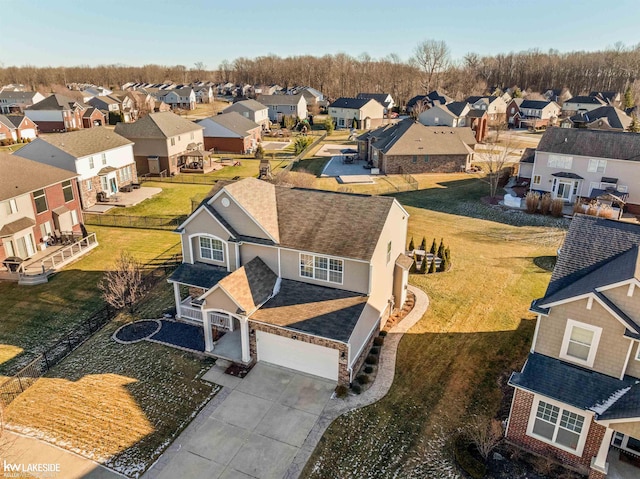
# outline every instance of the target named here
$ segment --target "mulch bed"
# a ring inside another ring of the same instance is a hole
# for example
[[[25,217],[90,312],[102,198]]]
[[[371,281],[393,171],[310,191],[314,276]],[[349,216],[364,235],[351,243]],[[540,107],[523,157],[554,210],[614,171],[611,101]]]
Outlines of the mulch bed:
[[[162,326],[160,330],[149,339],[193,351],[204,352],[205,348],[204,332],[202,327],[173,321],[161,320]]]
[[[253,366],[253,364],[246,366],[236,363],[232,363],[225,371],[225,373],[235,377],[243,378],[249,373]]]
[[[396,313],[390,316],[385,325],[383,330],[388,331],[403,319],[405,318],[408,313],[412,310],[415,304],[415,295],[411,291],[407,291],[407,298],[402,308]]]
[[[152,334],[157,330],[158,326],[157,321],[139,321],[127,325],[118,330],[115,335],[118,340],[124,342],[136,342],[146,338]]]
[[[484,204],[491,205],[498,205],[500,201],[504,200],[504,196],[500,195],[498,195],[494,197],[486,196],[481,198],[481,202]]]

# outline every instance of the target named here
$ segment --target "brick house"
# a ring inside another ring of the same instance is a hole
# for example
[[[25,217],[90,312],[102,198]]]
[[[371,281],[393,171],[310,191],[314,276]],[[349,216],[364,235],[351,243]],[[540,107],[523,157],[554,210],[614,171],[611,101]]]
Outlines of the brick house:
[[[227,351],[225,358],[245,363],[264,361],[347,384],[352,381],[377,333],[386,321],[391,311],[404,304],[410,259],[405,254],[408,214],[395,199],[388,197],[373,197],[281,187],[251,177],[234,183],[219,182],[209,195],[178,229],[182,239],[183,263],[168,280],[174,285],[177,318],[203,326],[206,353],[216,356],[218,351]],[[214,345],[212,328],[222,329],[227,333]],[[358,235],[335,235],[348,229],[357,229]],[[181,286],[189,288],[189,296],[182,298]]]
[[[229,112],[203,119],[198,121],[197,124],[203,127],[204,149],[210,151],[214,150],[216,151],[243,154],[254,152],[258,144],[261,140],[262,132],[262,127],[257,123],[236,112]]]
[[[74,172],[78,177],[81,203],[86,210],[97,203],[99,194],[108,198],[118,193],[122,187],[137,183],[138,179],[136,166],[133,153],[133,142],[104,127],[100,127],[78,131],[45,136],[35,140],[16,151],[15,155]]]
[[[25,116],[29,118],[38,126],[38,130],[43,133],[58,132],[63,131],[80,129],[84,127],[83,116],[88,106],[69,97],[59,94],[53,94],[43,100],[24,109]]]
[[[507,440],[534,452],[551,458],[594,479],[606,478],[609,470],[616,470],[620,453],[640,457],[640,294],[635,291],[640,285],[640,226],[579,214],[574,216],[544,297],[533,301],[531,311],[537,314],[537,321],[530,353],[521,372],[513,373],[508,383],[515,388],[506,434]],[[624,477],[612,472],[612,477]],[[639,468],[633,477],[640,476]]]
[[[392,125],[387,125],[368,132],[358,137],[358,149],[359,157],[370,162],[374,168],[379,168],[381,172],[386,174],[441,173],[448,173],[466,171],[471,165],[475,153],[474,149],[476,142],[473,131],[467,127],[427,127],[412,119],[406,119]]]
[[[471,105],[472,109],[484,111],[487,113],[488,125],[491,126],[498,126],[507,123],[507,104],[503,98],[499,96],[470,96],[465,101]]]
[[[89,128],[103,126],[107,123],[105,114],[101,112],[98,108],[92,107],[87,107],[82,116],[82,122],[83,128]]]
[[[76,173],[63,169],[47,165],[6,153],[0,151],[0,171],[8,173],[0,175],[0,270],[2,266],[2,261],[8,257],[17,257],[26,259],[32,256],[40,249],[46,247],[45,243],[55,231],[81,233],[82,215]]]
[[[14,142],[22,140],[34,140],[37,136],[37,125],[26,116],[18,115],[0,115],[0,140],[10,140]]]

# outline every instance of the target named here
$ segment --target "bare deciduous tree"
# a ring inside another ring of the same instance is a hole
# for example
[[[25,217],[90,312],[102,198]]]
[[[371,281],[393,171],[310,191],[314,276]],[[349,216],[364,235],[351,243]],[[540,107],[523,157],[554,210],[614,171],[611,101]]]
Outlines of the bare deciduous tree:
[[[502,423],[498,419],[492,418],[482,415],[473,415],[466,423],[464,429],[464,433],[476,447],[483,459],[487,460],[490,453],[495,449],[502,439],[503,433]]]
[[[423,76],[423,87],[426,92],[439,87],[439,75],[449,67],[451,62],[449,46],[443,41],[427,40],[418,44],[414,51],[413,62],[421,69]]]
[[[127,308],[129,313],[133,314],[137,303],[142,297],[146,291],[146,287],[143,277],[141,264],[128,252],[122,252],[119,258],[115,261],[113,270],[106,271],[98,286],[102,292],[102,296],[105,301],[116,309],[122,309]]]
[[[506,137],[501,134],[505,127],[497,129],[494,139],[485,145],[485,149],[476,152],[476,161],[482,162],[482,168],[487,174],[486,178],[490,188],[490,197],[495,199],[497,192],[501,177],[507,163],[514,161],[512,156],[516,149],[514,146],[511,135],[507,135],[505,141],[501,141],[501,137]]]

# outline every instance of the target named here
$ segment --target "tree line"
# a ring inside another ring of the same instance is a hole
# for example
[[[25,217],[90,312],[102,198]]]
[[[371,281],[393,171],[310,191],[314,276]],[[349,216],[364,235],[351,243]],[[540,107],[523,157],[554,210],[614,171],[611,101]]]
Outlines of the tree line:
[[[545,52],[535,49],[526,51],[492,55],[469,53],[455,62],[445,42],[430,40],[418,43],[410,60],[404,61],[395,53],[381,58],[374,58],[365,53],[355,57],[342,53],[320,56],[305,55],[284,57],[270,55],[253,58],[241,57],[231,61],[225,60],[214,70],[209,69],[200,61],[190,68],[183,65],[165,66],[152,64],[140,66],[112,65],[61,67],[12,66],[0,68],[0,84],[17,83],[24,84],[33,89],[46,90],[52,86],[73,83],[89,83],[117,88],[129,81],[158,83],[169,81],[183,83],[195,81],[206,81],[257,84],[278,84],[284,87],[307,85],[318,89],[330,98],[355,95],[360,92],[389,92],[401,105],[413,96],[438,88],[458,101],[467,96],[489,93],[496,87],[505,88],[517,85],[522,91],[541,92],[551,88],[567,88],[575,95],[595,90],[600,91],[616,90],[622,92],[630,85],[636,95],[640,92],[640,44],[632,47],[619,44],[600,51],[590,52],[578,51],[562,53],[556,50]]]

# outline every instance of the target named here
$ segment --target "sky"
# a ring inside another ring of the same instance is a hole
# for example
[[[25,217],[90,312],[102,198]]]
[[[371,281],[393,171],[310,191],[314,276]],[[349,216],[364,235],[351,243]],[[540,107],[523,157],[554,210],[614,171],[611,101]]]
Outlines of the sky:
[[[0,26],[0,65],[5,67],[14,65],[57,66],[116,64],[139,66],[146,64],[183,65],[193,69],[195,62],[203,62],[208,69],[216,69],[222,60],[273,54],[284,56],[309,54],[314,55],[345,53],[355,56],[365,53],[376,59],[394,53],[407,60],[419,42],[429,39],[444,40],[450,48],[453,59],[461,59],[466,53],[493,54],[532,49],[566,51],[603,49],[620,41],[631,47],[640,43],[640,9],[638,0],[538,0],[527,2],[516,0],[453,0],[435,2],[431,0],[304,0],[292,1],[270,0],[155,0],[72,1],[68,0],[0,0],[0,11],[5,19]]]

